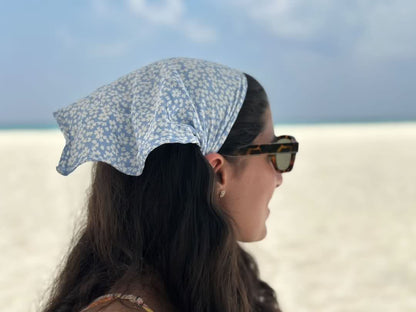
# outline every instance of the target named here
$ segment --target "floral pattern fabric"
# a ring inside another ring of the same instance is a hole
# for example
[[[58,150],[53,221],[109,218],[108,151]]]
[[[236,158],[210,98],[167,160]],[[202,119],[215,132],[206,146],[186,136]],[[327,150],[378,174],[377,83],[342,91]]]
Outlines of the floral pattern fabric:
[[[207,61],[187,58],[172,58],[153,63],[130,73],[109,84],[98,89],[90,95],[54,113],[59,126],[64,135],[66,143],[56,171],[66,176],[86,161],[99,161],[106,162],[125,174],[137,176],[142,173],[146,158],[152,150],[165,143],[196,143],[204,155],[219,150],[231,130],[243,103],[247,88],[246,76],[241,72],[222,65]]]

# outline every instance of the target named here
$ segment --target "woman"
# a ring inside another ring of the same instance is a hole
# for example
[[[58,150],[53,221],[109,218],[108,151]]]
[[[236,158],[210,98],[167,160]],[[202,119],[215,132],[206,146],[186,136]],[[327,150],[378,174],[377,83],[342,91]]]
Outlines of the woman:
[[[238,241],[248,242],[262,240],[266,234],[265,222],[269,213],[268,204],[275,188],[282,184],[282,172],[291,171],[298,145],[293,137],[275,137],[270,109],[265,91],[254,78],[225,66],[205,61],[185,58],[175,58],[154,63],[127,75],[78,102],[54,114],[66,138],[66,144],[57,170],[64,175],[68,174],[80,164],[89,160],[95,161],[86,222],[80,231],[60,274],[56,280],[44,312],[86,311],[280,311],[275,294],[268,284],[260,280],[255,260],[238,245]]]

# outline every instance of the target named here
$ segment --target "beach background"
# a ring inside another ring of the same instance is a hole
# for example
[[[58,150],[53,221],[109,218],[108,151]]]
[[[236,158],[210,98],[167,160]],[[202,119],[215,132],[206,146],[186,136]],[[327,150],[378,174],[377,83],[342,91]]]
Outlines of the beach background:
[[[283,311],[356,312],[416,312],[416,122],[393,123],[300,125],[285,125],[276,127],[276,134],[293,134],[301,144],[293,172],[284,175],[283,185],[277,189],[271,202],[271,213],[267,222],[268,234],[264,241],[244,245],[257,259],[262,277],[276,290]],[[84,164],[68,177],[63,177],[55,171],[65,140],[57,129],[45,130],[0,130],[0,300],[4,310],[9,312],[38,311],[39,306],[60,262],[66,253],[74,230],[82,220],[82,212],[90,179],[90,164]]]
[[[416,312],[416,27],[416,0],[391,1],[379,0],[342,1],[276,0],[224,0],[218,1],[152,0],[20,1],[3,2],[0,11],[0,69],[0,302],[6,312],[37,311],[60,263],[68,250],[73,232],[81,222],[90,179],[91,164],[84,164],[68,177],[60,176],[55,169],[65,142],[63,136],[56,128],[53,112],[90,94],[95,90],[130,72],[159,60],[174,57],[186,57],[204,59],[244,71],[257,79],[267,91],[277,134],[295,135],[301,145],[293,172],[284,175],[283,185],[277,189],[271,203],[267,238],[261,242],[243,245],[257,258],[262,276],[275,289],[284,312]]]

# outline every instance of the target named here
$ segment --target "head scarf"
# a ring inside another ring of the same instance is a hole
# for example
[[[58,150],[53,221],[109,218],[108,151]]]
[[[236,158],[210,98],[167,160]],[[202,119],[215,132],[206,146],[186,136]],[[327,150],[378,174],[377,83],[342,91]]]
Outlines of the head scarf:
[[[146,158],[152,150],[165,143],[196,143],[204,155],[218,151],[228,135],[236,119],[244,100],[247,88],[246,76],[241,72],[222,65],[202,60],[185,58],[172,58],[154,63],[132,72],[107,85],[98,89],[90,95],[53,113],[67,142],[56,170],[63,175],[67,175],[73,171],[81,164],[88,161],[99,161],[106,162],[125,174],[137,176],[142,173]]]

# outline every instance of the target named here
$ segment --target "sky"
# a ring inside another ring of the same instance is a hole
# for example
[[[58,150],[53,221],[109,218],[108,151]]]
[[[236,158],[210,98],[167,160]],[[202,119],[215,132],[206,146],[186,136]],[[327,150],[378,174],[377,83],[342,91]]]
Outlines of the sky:
[[[70,1],[15,0],[0,2],[0,126],[27,125],[55,125],[51,112],[85,97],[96,89],[134,70],[160,59],[178,56],[200,58],[224,64],[250,74],[260,81],[268,93],[275,123],[354,122],[416,120],[416,0],[203,0],[199,1],[169,0],[74,0]]]

